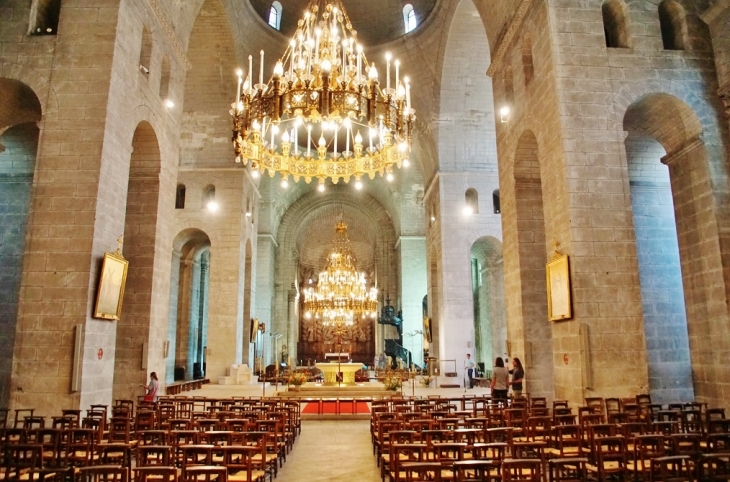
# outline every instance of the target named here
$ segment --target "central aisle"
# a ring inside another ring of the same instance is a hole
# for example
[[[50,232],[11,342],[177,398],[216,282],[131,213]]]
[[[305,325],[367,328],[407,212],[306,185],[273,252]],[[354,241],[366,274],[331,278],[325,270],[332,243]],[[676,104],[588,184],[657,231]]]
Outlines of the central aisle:
[[[327,420],[321,421],[303,420],[301,433],[287,459],[276,480],[282,482],[380,482],[380,474],[373,455],[368,420],[342,421]]]

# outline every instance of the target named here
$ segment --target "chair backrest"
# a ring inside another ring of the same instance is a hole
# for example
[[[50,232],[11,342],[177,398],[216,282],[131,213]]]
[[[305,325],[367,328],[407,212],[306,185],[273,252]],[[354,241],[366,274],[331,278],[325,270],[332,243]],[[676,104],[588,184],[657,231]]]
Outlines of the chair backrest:
[[[76,472],[75,477],[75,482],[127,482],[129,479],[129,469],[118,465],[96,465],[94,466],[79,467]]]
[[[178,478],[178,472],[176,467],[170,466],[146,466],[142,467],[138,466],[133,470],[133,478],[134,482],[177,482]]]
[[[401,464],[401,468],[405,475],[405,482],[412,482],[421,481],[442,482],[442,472],[444,468],[441,464],[432,462],[406,462]]]
[[[502,482],[540,482],[542,479],[542,461],[538,459],[507,459],[502,462]]]
[[[168,466],[172,465],[172,455],[173,447],[166,445],[140,445],[137,447],[136,458],[136,462],[137,466]]]
[[[227,482],[228,478],[228,469],[224,466],[213,466],[210,465],[206,466],[191,466],[182,469],[181,480],[184,482]]]

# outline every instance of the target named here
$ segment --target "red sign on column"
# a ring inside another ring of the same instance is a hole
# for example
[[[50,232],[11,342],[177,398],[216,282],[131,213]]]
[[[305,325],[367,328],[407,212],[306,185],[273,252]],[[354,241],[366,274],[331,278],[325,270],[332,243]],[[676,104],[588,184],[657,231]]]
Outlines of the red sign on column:
[[[99,348],[97,352],[97,359],[100,360],[103,358],[104,352],[102,348]]]

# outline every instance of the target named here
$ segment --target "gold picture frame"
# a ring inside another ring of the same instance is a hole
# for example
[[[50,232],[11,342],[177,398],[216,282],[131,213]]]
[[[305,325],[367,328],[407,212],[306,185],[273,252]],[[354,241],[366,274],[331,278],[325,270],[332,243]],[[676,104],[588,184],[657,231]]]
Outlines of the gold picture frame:
[[[128,262],[118,250],[116,253],[105,252],[102,264],[93,317],[108,320],[119,320],[121,315],[123,298],[127,275],[128,266]]]
[[[548,317],[550,321],[560,321],[567,320],[572,318],[572,306],[569,261],[568,255],[555,252],[552,259],[547,263],[546,267],[548,306]]]
[[[425,340],[429,343],[433,343],[432,342],[431,319],[428,317],[424,317],[423,322],[423,327],[424,325],[423,331]]]

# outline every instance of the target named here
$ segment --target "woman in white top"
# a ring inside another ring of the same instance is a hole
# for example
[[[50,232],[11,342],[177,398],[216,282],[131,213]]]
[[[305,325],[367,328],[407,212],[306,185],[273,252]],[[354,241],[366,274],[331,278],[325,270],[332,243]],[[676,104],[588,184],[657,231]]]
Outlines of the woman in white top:
[[[505,368],[503,359],[501,357],[497,357],[495,361],[495,366],[493,370],[491,382],[491,390],[492,398],[497,399],[507,399],[509,378],[509,371]]]

